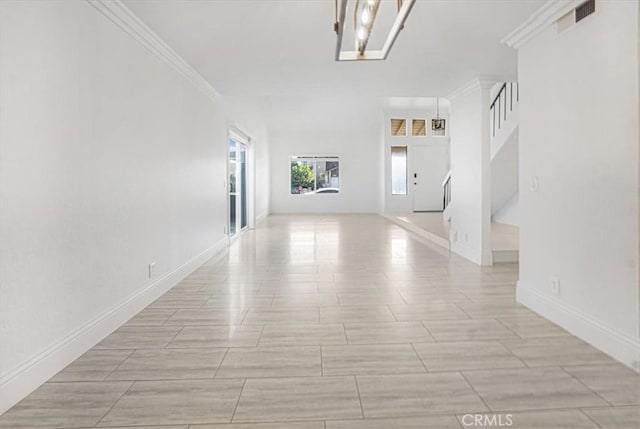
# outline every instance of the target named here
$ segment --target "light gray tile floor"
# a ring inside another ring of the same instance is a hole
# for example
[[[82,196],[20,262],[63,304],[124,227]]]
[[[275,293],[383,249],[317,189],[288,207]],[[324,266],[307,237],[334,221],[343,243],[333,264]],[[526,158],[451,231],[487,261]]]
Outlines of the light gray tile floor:
[[[402,229],[374,214],[341,216],[272,216],[234,243],[226,256],[211,260],[0,417],[1,429],[27,428],[210,429],[465,429],[470,421],[480,418],[484,427],[505,427],[507,416],[515,429],[628,429],[640,427],[640,376],[515,302],[516,263],[482,268],[423,244]]]

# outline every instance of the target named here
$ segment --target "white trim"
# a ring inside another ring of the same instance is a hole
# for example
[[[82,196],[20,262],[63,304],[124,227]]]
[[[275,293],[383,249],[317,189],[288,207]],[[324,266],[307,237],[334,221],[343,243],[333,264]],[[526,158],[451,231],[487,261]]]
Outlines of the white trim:
[[[519,281],[516,288],[516,300],[537,313],[557,324],[566,330],[634,370],[640,373],[640,338],[634,338],[613,328],[581,311],[555,299],[549,297],[530,287],[525,286]]]
[[[256,217],[256,225],[263,221],[264,220],[269,216],[269,213],[267,212],[261,214]]]
[[[459,241],[452,241],[450,238],[450,251],[478,265],[482,266],[482,259],[479,250],[475,249],[466,243]]]
[[[473,79],[452,92],[446,97],[450,102],[454,99],[462,96],[477,88],[481,88],[485,89],[490,88],[497,82],[501,80],[500,79],[488,77],[479,77]]]
[[[229,139],[247,145],[251,142],[254,141],[249,134],[245,133],[240,126],[238,126],[235,122],[231,122],[227,124]]]
[[[214,87],[169,46],[150,28],[127,7],[121,0],[85,0],[92,6],[136,40],[151,52],[171,66],[179,73],[192,83],[197,89],[208,97],[213,100],[217,99],[220,95]]]
[[[551,0],[546,3],[529,17],[524,23],[503,38],[501,42],[515,49],[519,49],[563,16],[581,4],[585,0]]]
[[[403,219],[401,215],[387,214],[383,214],[383,217],[397,225],[419,236],[432,242],[450,252],[449,240],[441,237],[407,221]]]
[[[442,187],[444,187],[446,183],[451,177],[451,170],[450,168],[446,175],[442,181]]]
[[[119,304],[103,312],[59,341],[4,374],[0,375],[0,415],[6,411],[91,348],[174,286],[212,257],[225,255],[223,251],[228,247],[228,238],[224,237],[209,248],[194,257],[179,267],[146,286]]]

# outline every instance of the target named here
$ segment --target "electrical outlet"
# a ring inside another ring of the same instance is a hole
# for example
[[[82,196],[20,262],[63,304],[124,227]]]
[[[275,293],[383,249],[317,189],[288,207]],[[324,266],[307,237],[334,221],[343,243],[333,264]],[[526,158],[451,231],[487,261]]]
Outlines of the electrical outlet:
[[[148,266],[148,275],[149,279],[150,279],[154,278],[155,274],[156,267],[156,263],[155,262],[151,262]]]
[[[453,241],[454,243],[458,241],[458,233],[459,232],[455,231],[453,233]]]
[[[560,282],[558,278],[554,277],[552,277],[551,280],[551,290],[556,296],[560,296]]]

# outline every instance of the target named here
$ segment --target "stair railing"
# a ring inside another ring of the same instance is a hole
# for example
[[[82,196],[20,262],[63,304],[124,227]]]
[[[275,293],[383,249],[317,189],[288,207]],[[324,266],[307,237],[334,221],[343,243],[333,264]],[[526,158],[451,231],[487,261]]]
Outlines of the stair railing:
[[[451,201],[451,171],[449,171],[445,178],[443,182],[443,212],[447,208]]]
[[[515,103],[519,102],[519,84],[516,82],[504,82],[490,106],[490,115],[492,119],[492,136],[495,136],[497,131],[501,128],[502,124],[507,120],[508,114],[512,112]]]

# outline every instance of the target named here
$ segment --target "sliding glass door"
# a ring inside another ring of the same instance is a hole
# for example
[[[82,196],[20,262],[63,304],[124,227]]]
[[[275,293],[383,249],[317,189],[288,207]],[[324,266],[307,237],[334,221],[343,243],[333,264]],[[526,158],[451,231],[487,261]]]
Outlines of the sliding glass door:
[[[247,210],[247,148],[245,144],[232,139],[229,141],[229,235],[233,236],[247,227],[248,223]]]

